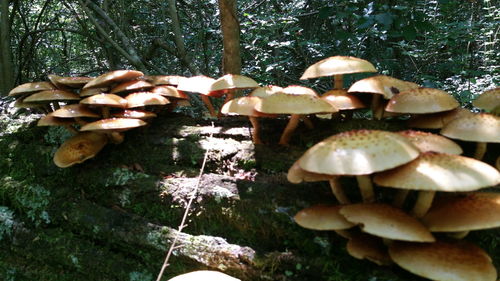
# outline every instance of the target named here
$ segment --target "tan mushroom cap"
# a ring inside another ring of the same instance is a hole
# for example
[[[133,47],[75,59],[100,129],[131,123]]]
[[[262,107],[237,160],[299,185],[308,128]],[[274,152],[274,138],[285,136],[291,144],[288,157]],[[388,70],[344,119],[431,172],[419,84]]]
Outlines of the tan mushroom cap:
[[[162,85],[164,86],[158,86],[154,87],[151,91],[153,93],[159,94],[166,97],[180,99],[189,99],[189,97],[183,92],[172,86],[168,86]]]
[[[459,104],[457,100],[453,96],[446,92],[438,89],[428,88],[419,88],[405,91],[393,96],[389,101],[385,109],[385,110],[389,112],[418,114],[429,113],[433,113],[447,111],[457,108]]]
[[[246,76],[234,74],[227,74],[214,81],[210,87],[209,92],[216,91],[235,89],[247,89],[258,88],[259,84],[251,78]]]
[[[432,280],[453,281],[495,281],[497,277],[497,273],[488,254],[478,247],[466,241],[439,241],[432,243],[420,243],[400,242],[399,241],[391,244],[389,248],[389,253],[393,261],[401,267],[412,273]]]
[[[482,192],[477,192],[464,195],[440,197],[435,199],[431,208],[425,216],[420,220],[433,232],[456,232],[477,230],[500,227],[500,193]]]
[[[383,75],[377,75],[375,76],[369,77],[358,81],[351,85],[352,86],[348,89],[348,93],[364,93],[379,94],[384,96],[384,99],[388,99],[392,98],[394,94],[396,94],[421,87],[419,85],[414,83]]]
[[[104,94],[109,92],[109,88],[105,87],[101,87],[103,88],[96,88],[82,89],[79,93],[80,97],[86,97],[99,94]]]
[[[9,92],[8,96],[16,96],[28,93],[30,93],[48,90],[55,90],[56,88],[52,83],[48,82],[31,82],[29,83],[25,83],[18,86],[14,88]]]
[[[161,85],[170,85],[177,86],[179,83],[181,79],[185,78],[185,77],[177,75],[155,75],[153,76],[145,76],[145,80],[151,83],[156,86]]]
[[[111,116],[117,118],[127,118],[146,119],[152,118],[157,116],[155,113],[141,110],[132,110],[126,109],[124,110],[119,112],[115,112],[111,113]]]
[[[409,127],[424,129],[441,129],[444,125],[457,118],[475,115],[470,110],[460,107],[453,110],[445,112],[436,113],[420,115],[415,115],[407,121]]]
[[[260,112],[271,114],[302,114],[325,113],[331,113],[339,111],[328,103],[320,99],[320,98],[309,95],[292,95],[279,92],[261,100],[261,102],[256,105],[255,109]]]
[[[296,85],[291,85],[282,89],[282,92],[286,94],[293,95],[309,95],[315,97],[319,97],[319,95],[312,89],[304,86]]]
[[[101,120],[89,123],[81,127],[80,131],[87,131],[108,132],[122,132],[134,128],[146,125],[147,123],[141,119],[127,118],[110,118],[106,119],[101,119]]]
[[[64,118],[60,118],[49,115],[45,115],[38,120],[37,125],[38,126],[62,126],[71,125],[77,123],[72,119]]]
[[[93,79],[94,78],[88,77],[64,77],[56,75],[50,74],[52,75],[48,75],[48,79],[55,85],[62,88],[66,87],[75,88],[80,88],[82,87]]]
[[[201,270],[199,271],[195,271],[177,276],[168,280],[169,281],[241,281],[241,280],[228,275],[221,272],[215,271],[205,270]]]
[[[118,108],[126,108],[128,104],[127,100],[117,95],[113,94],[98,94],[96,95],[90,96],[80,101],[81,104],[85,104],[95,106],[111,107]]]
[[[260,98],[256,97],[244,96],[246,97],[241,97],[233,99],[224,104],[221,109],[221,113],[228,115],[240,115],[256,117],[271,117],[275,115],[262,113],[255,110],[255,106],[260,102]]]
[[[346,246],[347,252],[352,256],[358,259],[366,259],[371,261],[379,265],[389,265],[393,263],[388,253],[388,248],[384,245],[383,240],[378,237],[363,233],[358,233],[351,236]]]
[[[493,111],[496,107],[500,106],[500,87],[498,87],[484,92],[480,95],[474,100],[472,102],[473,105],[478,108],[488,111]]]
[[[216,80],[207,76],[199,75],[200,76],[186,77],[180,79],[178,86],[177,84],[177,89],[183,91],[198,93],[205,95],[209,95],[210,89],[212,85]]]
[[[387,204],[377,203],[360,203],[356,204],[346,205],[341,208],[339,212],[350,222],[356,224],[360,224],[361,229],[365,232],[379,237],[397,240],[421,242],[434,242],[435,239],[427,228],[419,221],[402,210]]]
[[[395,133],[377,130],[353,130],[346,132],[340,133],[323,140],[306,151],[302,157],[298,160],[301,168],[307,171],[321,174],[340,175],[365,175],[393,168],[408,162],[418,157],[419,153],[418,149],[406,138]]]
[[[132,81],[127,81],[119,84],[112,88],[110,92],[111,94],[124,93],[134,91],[148,90],[154,87],[154,85],[146,81],[142,80],[130,80]]]
[[[128,104],[127,108],[132,108],[153,105],[165,105],[170,103],[169,100],[161,95],[150,92],[139,92],[135,93],[131,93],[124,98],[126,99]]]
[[[37,103],[32,103],[24,102],[24,98],[17,98],[14,104],[14,107],[19,108],[43,108],[44,106],[43,104]]]
[[[345,74],[365,72],[377,72],[374,66],[369,62],[365,60],[359,58],[347,56],[333,56],[322,60],[308,67],[300,78],[302,80],[313,78],[336,75]]]
[[[447,138],[440,135],[434,134],[427,132],[411,130],[407,130],[396,132],[399,134],[407,138],[422,152],[433,151],[442,153],[455,154],[459,155],[463,153],[462,148],[458,144]]]
[[[102,87],[105,87],[115,83],[136,79],[144,75],[142,72],[134,70],[115,70],[117,71],[112,71],[101,75],[93,79],[84,86],[83,89]]]
[[[250,93],[249,96],[256,97],[264,98],[269,97],[269,96],[278,92],[282,92],[283,90],[283,88],[278,86],[271,85],[269,86],[265,86],[257,88]]]
[[[94,132],[81,132],[65,141],[59,148],[56,152],[54,156],[53,160],[56,165],[61,168],[65,168],[71,166],[75,164],[81,163],[90,158],[94,157],[107,143],[108,139],[106,135],[100,133]]]
[[[292,183],[296,184],[304,182],[309,182],[328,181],[336,177],[336,176],[329,175],[325,174],[314,173],[306,171],[301,168],[300,167],[298,161],[295,161],[288,171],[287,176],[287,180]]]
[[[479,142],[500,143],[500,116],[496,116],[491,114],[481,113],[465,117],[458,118],[451,121],[444,126],[441,131],[441,134],[450,138],[468,141]]]
[[[87,117],[98,118],[101,116],[89,109],[87,105],[81,104],[70,104],[72,105],[68,105],[61,107],[61,108],[47,115],[50,115],[56,117],[62,118],[66,118]]]
[[[374,182],[381,186],[415,190],[441,191],[448,192],[464,192],[477,190],[485,187],[494,186],[500,183],[500,173],[493,167],[481,161],[471,158],[458,155],[430,152],[423,152],[416,160],[390,170],[379,173],[374,178]]]
[[[326,92],[320,97],[340,110],[346,110],[364,108],[366,107],[359,98],[353,95],[348,94],[346,89],[335,89]]]
[[[339,212],[343,205],[316,205],[300,210],[294,217],[295,222],[299,225],[304,228],[316,230],[341,230],[348,229],[355,226],[355,224],[348,222]]]
[[[47,103],[59,101],[80,100],[80,96],[77,94],[67,91],[61,90],[55,89],[57,90],[46,90],[32,94],[24,99],[24,102],[28,102]]]

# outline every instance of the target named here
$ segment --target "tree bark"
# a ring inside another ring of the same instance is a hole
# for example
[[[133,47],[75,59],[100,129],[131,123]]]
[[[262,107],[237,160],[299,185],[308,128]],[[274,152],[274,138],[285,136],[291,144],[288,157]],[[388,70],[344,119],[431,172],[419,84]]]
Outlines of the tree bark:
[[[12,60],[12,50],[10,46],[10,31],[11,27],[9,19],[9,0],[0,0],[0,96],[7,95],[14,85],[14,66]]]
[[[223,38],[223,55],[222,68],[224,74],[240,74],[242,69],[240,50],[240,32],[239,23],[236,12],[236,0],[218,0],[220,13],[221,27]]]

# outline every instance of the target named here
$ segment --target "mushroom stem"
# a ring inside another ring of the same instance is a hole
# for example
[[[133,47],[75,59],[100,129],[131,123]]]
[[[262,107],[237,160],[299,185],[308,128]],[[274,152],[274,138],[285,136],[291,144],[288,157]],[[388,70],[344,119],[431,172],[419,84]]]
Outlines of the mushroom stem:
[[[373,185],[371,179],[369,175],[358,175],[356,177],[361,194],[363,202],[368,203],[374,202],[375,201],[375,197],[373,189]]]
[[[64,125],[64,126],[71,134],[76,135],[78,132],[78,130],[72,126],[70,125]]]
[[[487,148],[487,143],[485,142],[477,142],[476,147],[475,153],[474,154],[474,158],[478,160],[482,160],[486,152]]]
[[[373,119],[377,120],[381,120],[383,115],[384,110],[383,103],[381,99],[381,95],[377,94],[374,94],[372,98],[372,102],[371,106],[373,117]]]
[[[452,232],[447,234],[447,236],[448,236],[454,239],[462,239],[466,237],[469,233],[471,231],[462,231],[458,232]]]
[[[405,189],[398,189],[392,203],[393,206],[400,208],[402,208],[407,197],[409,193],[409,190]]]
[[[280,138],[279,144],[282,145],[288,146],[292,135],[295,130],[298,126],[301,116],[300,114],[291,114],[291,117]]]
[[[110,111],[109,107],[105,106],[101,108],[101,113],[104,119],[110,118],[111,114],[110,116]]]
[[[257,117],[249,116],[249,120],[251,123],[253,127],[252,140],[254,144],[263,144],[263,143],[260,138],[260,126],[259,121]]]
[[[228,102],[234,98],[234,91],[230,91],[230,89],[226,94],[225,100],[224,100],[223,104],[224,104]],[[218,115],[217,113],[217,118],[221,118],[223,116],[221,112],[219,111]]]
[[[435,191],[419,191],[417,200],[412,211],[413,216],[417,218],[422,218],[428,211],[432,204],[435,195]]]
[[[333,88],[336,89],[343,89],[343,75],[341,74],[337,75],[334,75],[334,83]]]
[[[352,238],[352,234],[347,230],[334,230],[337,234],[344,238],[348,239]]]
[[[213,106],[210,100],[209,96],[203,95],[201,95],[201,98],[207,108],[209,112],[212,117],[216,117],[217,115]]]
[[[308,129],[314,129],[314,125],[311,120],[308,116],[304,115],[305,116],[301,116],[303,117],[301,118],[304,123]]]
[[[110,140],[113,144],[119,144],[123,142],[124,140],[124,135],[122,133],[118,132],[110,132],[112,133],[107,133],[107,135]]]
[[[332,192],[340,204],[348,204],[352,203],[350,201],[345,194],[343,190],[338,177],[335,177],[331,179],[330,178],[329,182]]]

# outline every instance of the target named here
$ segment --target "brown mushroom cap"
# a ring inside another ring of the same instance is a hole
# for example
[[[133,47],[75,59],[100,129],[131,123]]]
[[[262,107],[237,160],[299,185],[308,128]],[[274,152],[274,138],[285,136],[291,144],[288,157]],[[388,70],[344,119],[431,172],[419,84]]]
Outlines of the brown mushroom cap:
[[[96,95],[90,96],[86,98],[81,100],[80,103],[89,105],[98,106],[120,108],[126,108],[128,103],[127,100],[117,95],[113,94],[98,94]]]
[[[346,110],[364,108],[366,107],[359,98],[353,95],[348,94],[346,89],[335,89],[326,92],[320,97],[340,110]]]
[[[300,78],[302,80],[313,78],[343,74],[357,73],[364,72],[377,72],[374,66],[369,62],[365,60],[359,58],[347,56],[333,56],[322,60],[308,67]]]
[[[292,183],[297,184],[303,182],[309,182],[328,181],[336,176],[329,175],[325,174],[314,173],[303,170],[305,169],[300,168],[298,161],[295,161],[294,163],[288,171],[287,176],[287,180]]]
[[[319,97],[319,95],[312,89],[304,86],[296,85],[291,85],[282,89],[282,92],[286,94],[295,95],[309,95],[315,97]]]
[[[298,160],[301,168],[307,171],[316,173],[334,175],[365,175],[393,168],[408,162],[418,157],[419,153],[418,149],[406,138],[395,133],[376,130],[354,130],[334,135],[318,143],[306,151],[302,157]]]
[[[438,89],[428,88],[418,88],[402,92],[396,95],[393,95],[386,106],[385,110],[389,112],[418,114],[427,113],[433,113],[447,111],[457,108],[459,104],[457,100],[453,96],[446,92]]]
[[[80,131],[86,131],[107,132],[122,132],[134,128],[146,125],[147,123],[141,119],[127,118],[110,118],[106,119],[101,119],[101,120],[89,123],[81,127]]]
[[[348,93],[365,93],[378,94],[383,95],[384,99],[389,99],[393,97],[393,95],[410,90],[415,89],[420,87],[419,85],[414,83],[383,75],[378,75],[370,77],[358,81],[351,85],[352,86],[348,89]]]
[[[156,86],[161,85],[170,85],[177,86],[179,83],[181,79],[185,78],[186,77],[175,75],[156,75],[154,76],[145,76],[145,80],[151,83]]]
[[[462,149],[459,145],[447,138],[440,135],[430,133],[426,132],[411,130],[397,132],[397,133],[408,138],[421,152],[433,151],[442,153],[455,154],[459,155],[463,153]]]
[[[210,92],[217,91],[235,89],[250,89],[259,87],[258,83],[253,79],[246,76],[233,74],[226,74],[213,82],[209,90]]]
[[[178,85],[177,84],[177,89],[183,91],[198,93],[205,95],[209,95],[210,89],[212,85],[216,80],[207,76],[199,75],[200,76],[187,77],[181,78]]]
[[[109,88],[105,87],[101,88],[96,88],[82,89],[79,94],[81,98],[82,97],[86,97],[99,94],[104,94],[109,92]]]
[[[71,125],[77,123],[72,119],[64,118],[60,118],[49,115],[45,115],[38,120],[37,125],[38,126],[62,126]]]
[[[189,99],[189,97],[183,92],[172,86],[166,86],[162,85],[164,86],[158,86],[154,87],[151,91],[153,93],[159,94],[166,97],[180,99]]]
[[[80,96],[77,94],[71,92],[55,89],[57,90],[46,90],[39,92],[33,94],[27,97],[23,100],[24,102],[43,103],[47,103],[59,101],[78,100],[80,100]]]
[[[383,240],[378,237],[370,235],[363,233],[358,233],[351,236],[346,246],[347,252],[352,256],[358,259],[366,259],[371,261],[379,265],[389,265],[393,263],[388,253],[388,248],[384,245]]]
[[[93,79],[94,78],[88,77],[64,77],[51,74],[53,75],[48,75],[49,80],[55,85],[60,88],[70,87],[71,88],[80,88],[82,87]]]
[[[435,199],[431,208],[425,216],[421,219],[431,232],[456,232],[476,230],[491,228],[500,227],[500,193],[481,192],[477,192],[464,195],[439,197]]]
[[[127,108],[132,108],[153,105],[165,105],[170,103],[168,99],[158,94],[157,94],[150,92],[139,92],[135,93],[131,93],[124,98],[127,100]]]
[[[93,79],[86,84],[83,88],[84,89],[102,87],[106,87],[112,84],[130,80],[136,79],[144,75],[142,72],[133,70],[115,70],[117,71],[112,71],[101,75]]]
[[[316,205],[300,210],[294,217],[295,222],[299,225],[304,228],[316,230],[341,230],[348,229],[354,226],[354,224],[347,221],[339,212],[343,205]]]
[[[420,115],[415,115],[407,121],[409,127],[425,129],[440,129],[446,124],[457,118],[475,115],[470,110],[463,108],[457,108],[451,111],[428,114]]]
[[[400,189],[458,192],[474,191],[485,187],[494,186],[500,183],[500,173],[493,167],[485,163],[475,159],[458,155],[429,152],[423,152],[416,160],[390,170],[385,171],[378,174],[374,177],[374,182],[381,186],[401,188]]]
[[[115,112],[111,113],[111,116],[117,118],[127,118],[146,119],[152,118],[157,116],[155,113],[141,110],[132,110],[126,109],[124,110],[119,112]]]
[[[467,141],[479,142],[500,143],[500,116],[496,116],[491,114],[481,113],[455,119],[446,124],[441,130],[441,134],[450,138]]]
[[[101,116],[89,109],[87,105],[81,104],[70,104],[72,105],[68,105],[61,107],[61,108],[47,115],[50,115],[56,117],[62,118],[66,118],[87,117],[98,118]]]
[[[18,86],[13,89],[9,92],[8,96],[16,96],[28,93],[30,93],[48,90],[55,90],[56,88],[54,85],[49,82],[32,82],[28,83],[25,83]]]
[[[280,92],[260,100],[262,101],[256,105],[255,109],[260,112],[271,114],[302,114],[325,113],[331,113],[339,111],[328,103],[320,99],[320,98],[309,95],[293,95]]]
[[[177,276],[168,280],[169,281],[241,281],[241,280],[230,276],[221,272],[216,271],[204,270],[198,270],[200,271],[195,271],[180,275]]]
[[[262,113],[255,110],[255,106],[260,102],[260,98],[256,97],[244,96],[246,97],[241,97],[233,99],[225,103],[221,109],[221,113],[228,115],[240,115],[256,117],[269,117],[274,115]]]
[[[487,111],[491,111],[495,109],[496,107],[500,106],[500,87],[498,87],[484,92],[480,95],[474,100],[473,99],[472,104],[476,107]]]
[[[391,244],[389,248],[389,253],[393,261],[403,268],[414,274],[433,280],[460,281],[495,281],[497,277],[496,268],[492,265],[491,258],[482,249],[470,243],[463,241],[439,241],[432,243],[418,243],[400,242],[399,241]]]
[[[376,236],[388,239],[421,242],[433,242],[435,239],[427,228],[419,221],[402,210],[398,208],[385,204],[379,203],[361,203],[357,204],[346,205],[341,208],[339,212],[350,222],[355,224],[359,224],[363,231]]]
[[[278,86],[270,85],[272,86],[265,86],[257,88],[250,93],[249,96],[264,98],[268,97],[269,96],[278,92],[282,92],[283,90],[283,88]]]
[[[146,81],[142,80],[130,80],[132,81],[127,81],[119,84],[112,88],[110,92],[110,93],[114,94],[121,93],[125,93],[133,91],[137,91],[146,90],[150,89],[154,87],[154,85]]]
[[[54,156],[53,160],[56,165],[61,168],[65,168],[71,166],[75,164],[81,163],[90,158],[94,157],[107,143],[108,139],[106,135],[100,133],[94,132],[82,132],[70,138],[63,143],[56,152]]]

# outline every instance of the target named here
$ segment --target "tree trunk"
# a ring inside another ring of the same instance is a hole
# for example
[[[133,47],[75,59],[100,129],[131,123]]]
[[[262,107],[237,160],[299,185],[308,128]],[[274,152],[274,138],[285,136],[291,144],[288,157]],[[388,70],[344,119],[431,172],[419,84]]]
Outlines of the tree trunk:
[[[12,51],[10,47],[10,29],[11,27],[9,19],[9,0],[0,0],[0,96],[7,95],[12,88],[14,84],[14,69],[12,61]]]
[[[236,12],[236,0],[218,0],[219,6],[221,22],[221,26],[223,37],[223,49],[224,47],[223,55],[222,68],[224,74],[240,74],[241,72],[240,40],[240,30]]]

